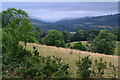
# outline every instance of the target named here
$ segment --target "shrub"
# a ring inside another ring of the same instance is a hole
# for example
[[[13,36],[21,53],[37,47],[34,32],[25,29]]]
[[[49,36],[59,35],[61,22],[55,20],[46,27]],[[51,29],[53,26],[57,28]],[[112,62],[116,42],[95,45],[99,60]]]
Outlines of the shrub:
[[[107,63],[107,62],[103,60],[103,58],[98,59],[100,60],[96,60],[93,62],[89,57],[91,56],[87,56],[85,57],[80,59],[79,57],[79,61],[76,62],[76,65],[78,69],[77,70],[77,75],[81,78],[103,78],[103,75],[106,73],[107,75],[107,72],[106,72],[105,72],[107,68]],[[112,78],[116,78],[116,72],[115,74],[116,69],[114,65],[110,63],[110,65],[108,67],[111,67],[112,71],[113,70],[112,74],[109,75],[112,75]]]
[[[68,72],[68,70],[66,70],[70,67],[68,65],[62,64],[60,61],[62,60],[59,58],[57,58],[53,56],[52,57],[48,56],[49,57],[35,56],[30,57],[32,58],[27,58],[27,59],[23,65],[20,65],[22,66],[18,68],[20,69],[17,69],[16,73],[23,78],[65,78],[67,76]]]
[[[79,77],[84,78],[90,77],[91,72],[90,68],[92,63],[91,58],[90,60],[88,55],[87,57],[85,57],[81,59],[80,58],[78,62],[76,62],[76,64],[78,68],[77,73],[79,76]]]
[[[95,77],[102,77],[104,75],[105,71],[105,70],[107,67],[107,62],[102,60],[104,59],[102,58],[101,57],[99,61],[97,60],[95,60],[94,65],[95,63],[93,70],[92,71],[92,75]]]
[[[61,59],[54,56],[51,56],[45,57],[37,55],[39,54],[37,48],[34,47],[34,49],[33,53],[30,53],[35,55],[26,55],[26,54],[22,57],[21,58],[21,59],[25,58],[24,59],[24,61],[22,60],[20,60],[20,63],[19,60],[20,58],[15,58],[17,60],[13,62],[13,61],[7,64],[7,66],[4,62],[3,69],[3,78],[16,78],[14,77],[21,78],[31,78],[29,79],[37,78],[41,79],[45,78],[43,79],[52,78],[63,78],[67,77],[68,73],[69,66],[70,65],[61,63]],[[8,60],[4,59],[5,62],[8,62]],[[24,53],[27,51],[22,52]]]
[[[114,65],[110,62],[109,66],[113,69],[112,76],[112,78],[117,78],[116,69]]]

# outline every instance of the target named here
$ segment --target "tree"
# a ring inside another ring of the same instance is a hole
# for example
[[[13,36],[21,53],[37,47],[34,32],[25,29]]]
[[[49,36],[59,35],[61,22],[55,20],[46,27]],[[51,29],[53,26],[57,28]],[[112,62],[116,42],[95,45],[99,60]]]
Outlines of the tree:
[[[19,42],[22,41],[23,41],[25,45],[25,50],[26,48],[27,41],[28,42],[40,42],[38,41],[40,40],[36,39],[36,37],[37,35],[39,39],[39,37],[40,33],[36,33],[39,31],[34,31],[33,28],[32,24],[30,22],[27,18],[28,18],[28,14],[24,11],[20,9],[10,8],[6,9],[8,10],[2,12],[2,24],[3,28],[7,28],[5,29],[9,28],[11,32],[10,32],[14,38],[19,37]],[[39,40],[37,41],[35,40]]]
[[[76,32],[71,39],[71,41],[85,41],[86,39],[86,32],[84,30],[80,30]]]
[[[119,27],[116,29],[114,29],[110,32],[116,35],[117,37],[117,41],[120,41],[120,28]]]
[[[81,51],[86,51],[86,47],[85,49],[84,44],[83,46],[81,42],[77,42],[77,44],[76,42],[72,48],[74,49],[83,50]]]
[[[2,26],[5,27],[7,26],[10,21],[11,20],[15,18],[16,19],[16,23],[18,23],[15,25],[19,25],[20,20],[26,17],[28,17],[28,14],[24,11],[20,9],[10,8],[6,9],[8,10],[2,11]]]
[[[0,32],[2,29],[2,54],[3,52],[2,59],[2,78],[65,78],[67,76],[68,72],[69,65],[68,64],[66,65],[61,63],[61,59],[57,58],[53,56],[54,57],[45,57],[39,56],[38,50],[35,47],[33,52],[26,50],[26,45],[29,40],[32,37],[36,36],[36,33],[33,34],[33,28],[29,20],[25,17],[20,18],[13,16],[14,14],[11,16],[15,18],[13,18],[9,20],[7,18],[8,22],[5,27],[0,28]],[[25,48],[23,48],[24,46],[20,44],[20,41],[23,41],[25,44]],[[13,10],[9,12],[13,12],[18,10],[14,9],[10,9],[8,10]],[[59,40],[56,40],[58,45]],[[9,13],[7,14],[6,12],[6,16],[10,14]],[[58,36],[61,37],[61,34]],[[1,47],[1,43],[0,45]]]
[[[96,38],[94,37],[97,37],[100,31],[100,30],[93,29],[88,31],[87,32],[87,40],[90,41],[94,41],[92,40]]]
[[[30,36],[28,40],[28,42],[33,43],[41,43],[41,36],[40,38],[41,32],[39,27],[32,27],[32,30],[29,35],[30,35]]]
[[[22,24],[18,26],[19,33],[20,39],[20,40],[24,42],[25,46],[25,50],[26,49],[27,41],[28,43],[31,38],[31,34],[29,33],[31,33],[33,29],[32,25],[28,19],[27,18],[23,18],[20,22]]]
[[[3,23],[2,27],[3,25],[2,30],[2,50],[3,56],[2,54],[3,60],[3,70],[4,72],[9,69],[15,67],[15,66],[23,61],[24,61],[24,57],[25,55],[29,55],[31,53],[29,52],[22,48],[24,47],[19,44],[19,43],[23,38],[22,36],[25,36],[29,34],[25,34],[25,30],[27,33],[31,30],[28,29],[32,29],[29,27],[32,27],[28,24],[30,24],[28,20],[27,19],[27,13],[23,14],[25,13],[21,13],[24,12],[24,11],[11,8],[10,8],[7,10],[2,12],[3,18],[2,16],[3,21],[2,19],[3,22],[2,25]],[[24,25],[23,29],[21,31],[20,28]],[[25,38],[27,37],[24,37],[24,41],[25,40],[26,40]],[[6,66],[11,66],[10,68]],[[27,29],[29,30],[26,30]]]
[[[110,33],[109,34],[106,30],[102,30],[99,34],[93,41],[91,44],[92,48],[90,49],[94,52],[102,53],[107,54],[109,55],[110,53],[110,55],[113,54],[115,46],[116,40],[116,36],[114,34]]]
[[[42,39],[42,43],[47,45],[60,47],[64,47],[65,41],[64,43],[63,34],[62,33],[56,30],[50,30],[46,36]]]
[[[64,31],[63,34],[63,36],[65,43],[68,43],[70,40],[69,36],[70,34]]]
[[[20,41],[24,41],[25,43],[26,44],[28,40],[27,41],[30,31],[32,30],[32,26],[27,18],[27,13],[21,10],[19,10],[12,8],[11,8],[7,9],[8,10],[2,12],[3,18],[2,16],[3,20],[3,21],[2,25],[3,23],[2,27],[3,25],[2,30],[2,46],[3,60],[3,64],[7,66],[10,65],[11,62],[12,64],[11,66],[15,66],[13,64],[17,64],[16,63],[21,61],[24,60],[24,58],[23,60],[24,55],[28,54],[29,56],[29,53],[26,49],[25,51],[26,47],[24,49],[19,43]],[[4,22],[5,20],[5,24]],[[12,62],[13,60],[13,63]]]

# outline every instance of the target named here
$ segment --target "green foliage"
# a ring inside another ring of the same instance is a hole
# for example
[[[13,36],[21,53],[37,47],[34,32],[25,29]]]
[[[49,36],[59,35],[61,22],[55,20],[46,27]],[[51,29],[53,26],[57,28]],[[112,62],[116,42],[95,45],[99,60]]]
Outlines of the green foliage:
[[[50,57],[51,56],[45,57],[37,55],[36,54],[39,54],[36,48],[34,46],[34,50],[33,53],[30,54],[34,54],[36,55],[27,55],[27,53],[24,57],[24,61],[20,60],[22,62],[19,62],[19,65],[17,61],[14,62],[15,65],[11,65],[13,64],[13,62],[7,63],[11,66],[8,66],[7,69],[5,65],[3,69],[3,77],[10,78],[18,77],[19,78],[29,78],[31,79],[36,78],[41,79],[46,78],[44,79],[49,78],[63,78],[67,77],[68,73],[69,66],[68,64],[66,65],[62,63],[61,64],[61,59],[54,56]],[[18,60],[19,60],[19,58],[15,58]],[[12,72],[11,74],[11,70],[12,68]],[[7,59],[5,62],[8,61]],[[25,54],[25,51],[24,52]]]
[[[46,36],[42,39],[43,44],[50,45],[51,46],[64,47],[65,45],[65,44],[62,33],[58,32],[60,31],[54,30],[50,30]]]
[[[68,72],[69,66],[70,65],[61,63],[62,62],[61,59],[54,56],[50,57],[51,56],[45,57],[41,56],[36,47],[33,47],[34,51],[33,52],[26,50],[26,46],[28,42],[34,42],[39,43],[40,38],[39,40],[40,30],[39,32],[37,28],[35,30],[32,26],[29,20],[27,19],[28,15],[26,12],[19,9],[10,8],[7,10],[2,12],[3,20],[2,22],[3,26],[1,30],[3,31],[2,34],[2,56],[3,60],[2,58],[3,65],[2,63],[3,78],[46,78],[44,79],[51,78],[63,78],[68,77]],[[91,77],[92,75],[95,77],[102,77],[106,68],[107,63],[101,58],[100,57],[100,61],[97,61],[96,59],[93,69],[91,69],[92,65],[92,61],[88,56],[78,60],[80,61],[76,62],[76,64],[78,68],[78,75],[83,78],[87,77]],[[108,50],[111,54],[112,53],[111,48],[113,51],[114,45],[115,37],[113,34],[104,32],[101,32],[97,38],[93,41],[93,46],[95,47],[91,50],[98,51],[99,48],[106,53],[108,53]],[[46,36],[42,40],[43,43],[47,45],[60,47],[64,47],[68,39],[68,35],[64,33],[63,35],[61,32],[54,30],[50,30]],[[78,38],[79,37],[80,40],[84,40],[85,38],[86,33],[83,31],[79,31],[76,34]],[[86,50],[84,46],[80,43],[76,43],[73,47],[75,49]],[[111,68],[115,70],[116,72],[115,66],[111,64],[110,63]],[[24,46],[20,45],[20,42],[23,41],[25,45]],[[104,47],[106,48],[106,44],[108,46],[107,49],[101,49],[101,46]],[[114,71],[113,73],[113,77],[117,76],[116,75]],[[74,53],[71,50],[70,54]],[[96,45],[100,45],[100,46],[96,46]],[[1,48],[1,43],[0,46]],[[64,41],[65,39],[65,43]]]
[[[31,38],[30,32],[31,33],[33,29],[33,28],[31,24],[28,19],[24,18],[21,20],[21,24],[22,25],[18,26],[18,30],[21,32],[19,32],[20,38],[20,40],[24,42],[25,46],[25,50],[26,48],[27,43]]]
[[[87,37],[86,35],[88,41],[94,41],[92,40],[96,38],[94,37],[97,37],[100,31],[101,30],[91,29],[93,30],[89,30],[85,33],[87,33]]]
[[[2,66],[3,70],[2,68],[3,74],[2,72],[3,78],[63,78],[67,76],[68,72],[69,65],[68,64],[66,65],[61,63],[61,59],[60,58],[52,57],[45,57],[39,56],[39,53],[36,47],[33,47],[35,51],[31,52],[27,50],[26,51],[26,46],[27,42],[29,42],[33,38],[35,39],[38,35],[38,33],[34,32],[31,24],[27,18],[26,19],[27,14],[21,13],[25,11],[23,11],[12,8],[13,9],[8,9],[7,11],[3,11],[3,15],[5,16],[6,15],[8,17],[2,17],[8,20],[7,21],[6,23],[2,23],[4,24],[2,36],[2,46],[3,52],[2,59],[3,57],[2,62],[3,62]],[[61,43],[57,38],[56,42],[56,46],[60,46],[61,44],[59,43]],[[22,41],[26,44],[24,46],[20,45],[21,40]],[[59,33],[58,34],[58,38],[63,36]],[[63,38],[59,39],[62,40],[62,39]]]
[[[81,59],[80,58],[78,62],[76,62],[76,64],[78,68],[77,73],[79,76],[79,77],[84,78],[90,77],[91,72],[90,68],[92,63],[91,58],[90,60],[88,55],[87,57],[85,57]]]
[[[39,27],[35,27],[33,30],[35,31],[31,32],[31,40],[28,42],[36,43],[40,43],[41,41],[41,40],[40,36],[41,32]]]
[[[25,38],[27,38],[22,36],[28,36],[28,34],[26,34],[30,32],[26,32],[27,33],[21,32],[23,31],[27,31],[27,30],[28,29],[28,31],[29,31],[28,27],[27,29],[25,28],[24,28],[21,30],[20,29],[23,24],[24,26],[24,22],[22,22],[22,18],[20,24],[21,25],[16,25],[18,24],[14,21],[17,19],[13,18],[15,19],[10,20],[7,26],[3,28],[2,37],[2,48],[3,52],[2,50],[3,56],[2,54],[3,60],[2,59],[3,64],[2,66],[3,70],[3,74],[4,78],[6,76],[8,76],[12,74],[11,72],[15,69],[13,68],[20,66],[18,65],[25,61],[25,56],[30,56],[31,54],[30,52],[25,50],[25,48],[22,48],[24,47],[19,44],[19,43],[21,40],[26,41],[27,44],[27,42]],[[24,21],[24,19],[26,20],[28,19],[23,18]],[[26,23],[27,26],[29,23]],[[13,74],[12,77],[14,76]]]
[[[5,37],[4,37],[5,35],[4,34],[6,34],[6,37],[7,39],[7,34],[9,35],[8,37],[10,37],[11,41],[7,42],[9,40],[6,39],[7,41],[2,43],[5,44],[3,43],[9,44],[10,46],[10,42],[14,42],[12,43],[16,45],[12,45],[14,46],[12,47],[16,46],[15,47],[20,43],[18,42],[23,41],[25,45],[25,50],[26,48],[26,46],[27,42],[34,41],[35,43],[36,36],[32,36],[30,35],[34,35],[32,34],[36,35],[37,32],[33,31],[33,29],[32,25],[28,19],[27,20],[28,14],[26,12],[19,9],[18,10],[13,8],[11,8],[7,9],[8,10],[2,12],[3,18],[2,16],[3,20],[2,19],[3,23],[2,24],[3,28],[3,41],[4,41]],[[38,33],[37,35],[39,35]],[[14,49],[16,48],[12,48]]]
[[[116,29],[114,29],[110,32],[116,35],[117,37],[117,41],[120,41],[120,28],[119,27]]]
[[[108,31],[102,30],[99,34],[93,41],[91,45],[91,51],[100,53],[109,54],[107,55],[112,54],[113,54],[115,46],[116,40],[116,36],[114,34],[110,33],[106,32]]]
[[[71,36],[71,41],[85,41],[86,39],[86,32],[84,30],[80,30],[76,32],[73,36],[72,38]]]
[[[34,48],[33,53],[33,55],[38,56],[39,56],[39,53],[36,47],[34,45],[33,50]]]
[[[3,11],[2,12],[2,26],[5,27],[7,26],[9,22],[13,19],[16,19],[16,23],[18,23],[15,25],[19,25],[20,20],[23,18],[29,17],[28,16],[28,14],[24,11],[20,9],[18,9],[18,10],[14,8],[9,8],[7,10]]]
[[[5,71],[5,70],[9,70],[15,68],[13,67],[17,67],[18,63],[19,65],[20,63],[25,61],[25,56],[30,56],[31,55],[29,51],[25,51],[22,47],[19,47],[19,51],[18,49],[16,54],[15,52],[14,54],[10,52],[9,54],[4,54],[3,57],[3,66],[2,64],[3,68],[3,75]]]
[[[30,36],[28,40],[28,42],[33,43],[40,43],[41,42],[40,35],[41,34],[40,29],[39,27],[34,27],[31,29],[33,29],[29,34]]]
[[[68,43],[70,40],[70,34],[67,32],[63,32],[63,36],[65,43]]]
[[[5,30],[7,31],[5,31],[8,35],[10,33],[12,35],[13,39],[16,39],[14,40],[12,41],[14,42],[18,42],[16,44],[17,46],[19,42],[22,41],[25,43],[25,47],[26,49],[26,45],[29,40],[31,40],[30,34],[33,29],[32,25],[28,19],[27,20],[28,14],[26,12],[19,9],[18,10],[13,8],[11,8],[7,9],[7,10],[2,12],[3,20],[2,19],[3,23],[2,22],[3,25],[1,26],[5,27]]]
[[[16,51],[20,49],[18,49],[19,45],[18,46],[20,39],[19,41],[18,31],[16,30],[12,31],[14,30],[11,28],[5,28],[7,29],[3,29],[2,34],[2,44],[3,54],[6,54],[12,52],[10,53],[15,53],[18,52]]]
[[[81,42],[74,43],[74,46],[72,48],[72,49],[83,50],[81,51],[86,51],[86,47],[85,49],[84,44],[83,46]]]

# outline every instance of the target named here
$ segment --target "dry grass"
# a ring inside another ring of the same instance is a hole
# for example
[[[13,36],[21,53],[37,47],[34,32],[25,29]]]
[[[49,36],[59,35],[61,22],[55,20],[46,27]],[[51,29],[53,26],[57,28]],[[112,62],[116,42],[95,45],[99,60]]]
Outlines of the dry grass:
[[[61,58],[63,63],[67,64],[67,62],[70,66],[70,71],[69,69],[70,73],[70,76],[73,78],[77,77],[76,74],[76,70],[77,70],[75,62],[78,61],[79,57],[84,57],[88,55],[92,55],[89,57],[93,60],[96,60],[97,58],[97,60],[101,57],[108,62],[112,62],[112,64],[114,64],[117,70],[118,68],[118,56],[107,55],[95,53],[88,52],[82,51],[71,49],[64,48],[58,47],[60,48],[56,47],[43,45],[39,45],[34,43],[28,43],[27,45],[27,49],[29,50],[33,50],[33,46],[36,46],[38,50],[39,51],[41,56],[53,56],[53,55],[57,57],[60,57]],[[108,68],[107,71],[109,74],[105,74],[104,78],[105,77],[109,77],[112,75],[108,75],[113,72],[111,68]]]

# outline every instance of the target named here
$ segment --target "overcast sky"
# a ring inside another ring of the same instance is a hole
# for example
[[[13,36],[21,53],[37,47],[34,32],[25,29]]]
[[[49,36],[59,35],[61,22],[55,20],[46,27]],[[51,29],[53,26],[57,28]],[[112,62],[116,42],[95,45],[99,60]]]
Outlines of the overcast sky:
[[[1,2],[119,2],[119,0],[1,0]]]
[[[6,10],[8,8],[14,8],[21,9],[25,11],[30,15],[28,16],[32,16],[40,18],[44,20],[51,21],[56,21],[64,18],[75,17],[83,17],[94,16],[105,15],[110,14],[114,14],[118,13],[118,3],[116,2],[5,2],[3,3],[2,4],[2,10]]]

